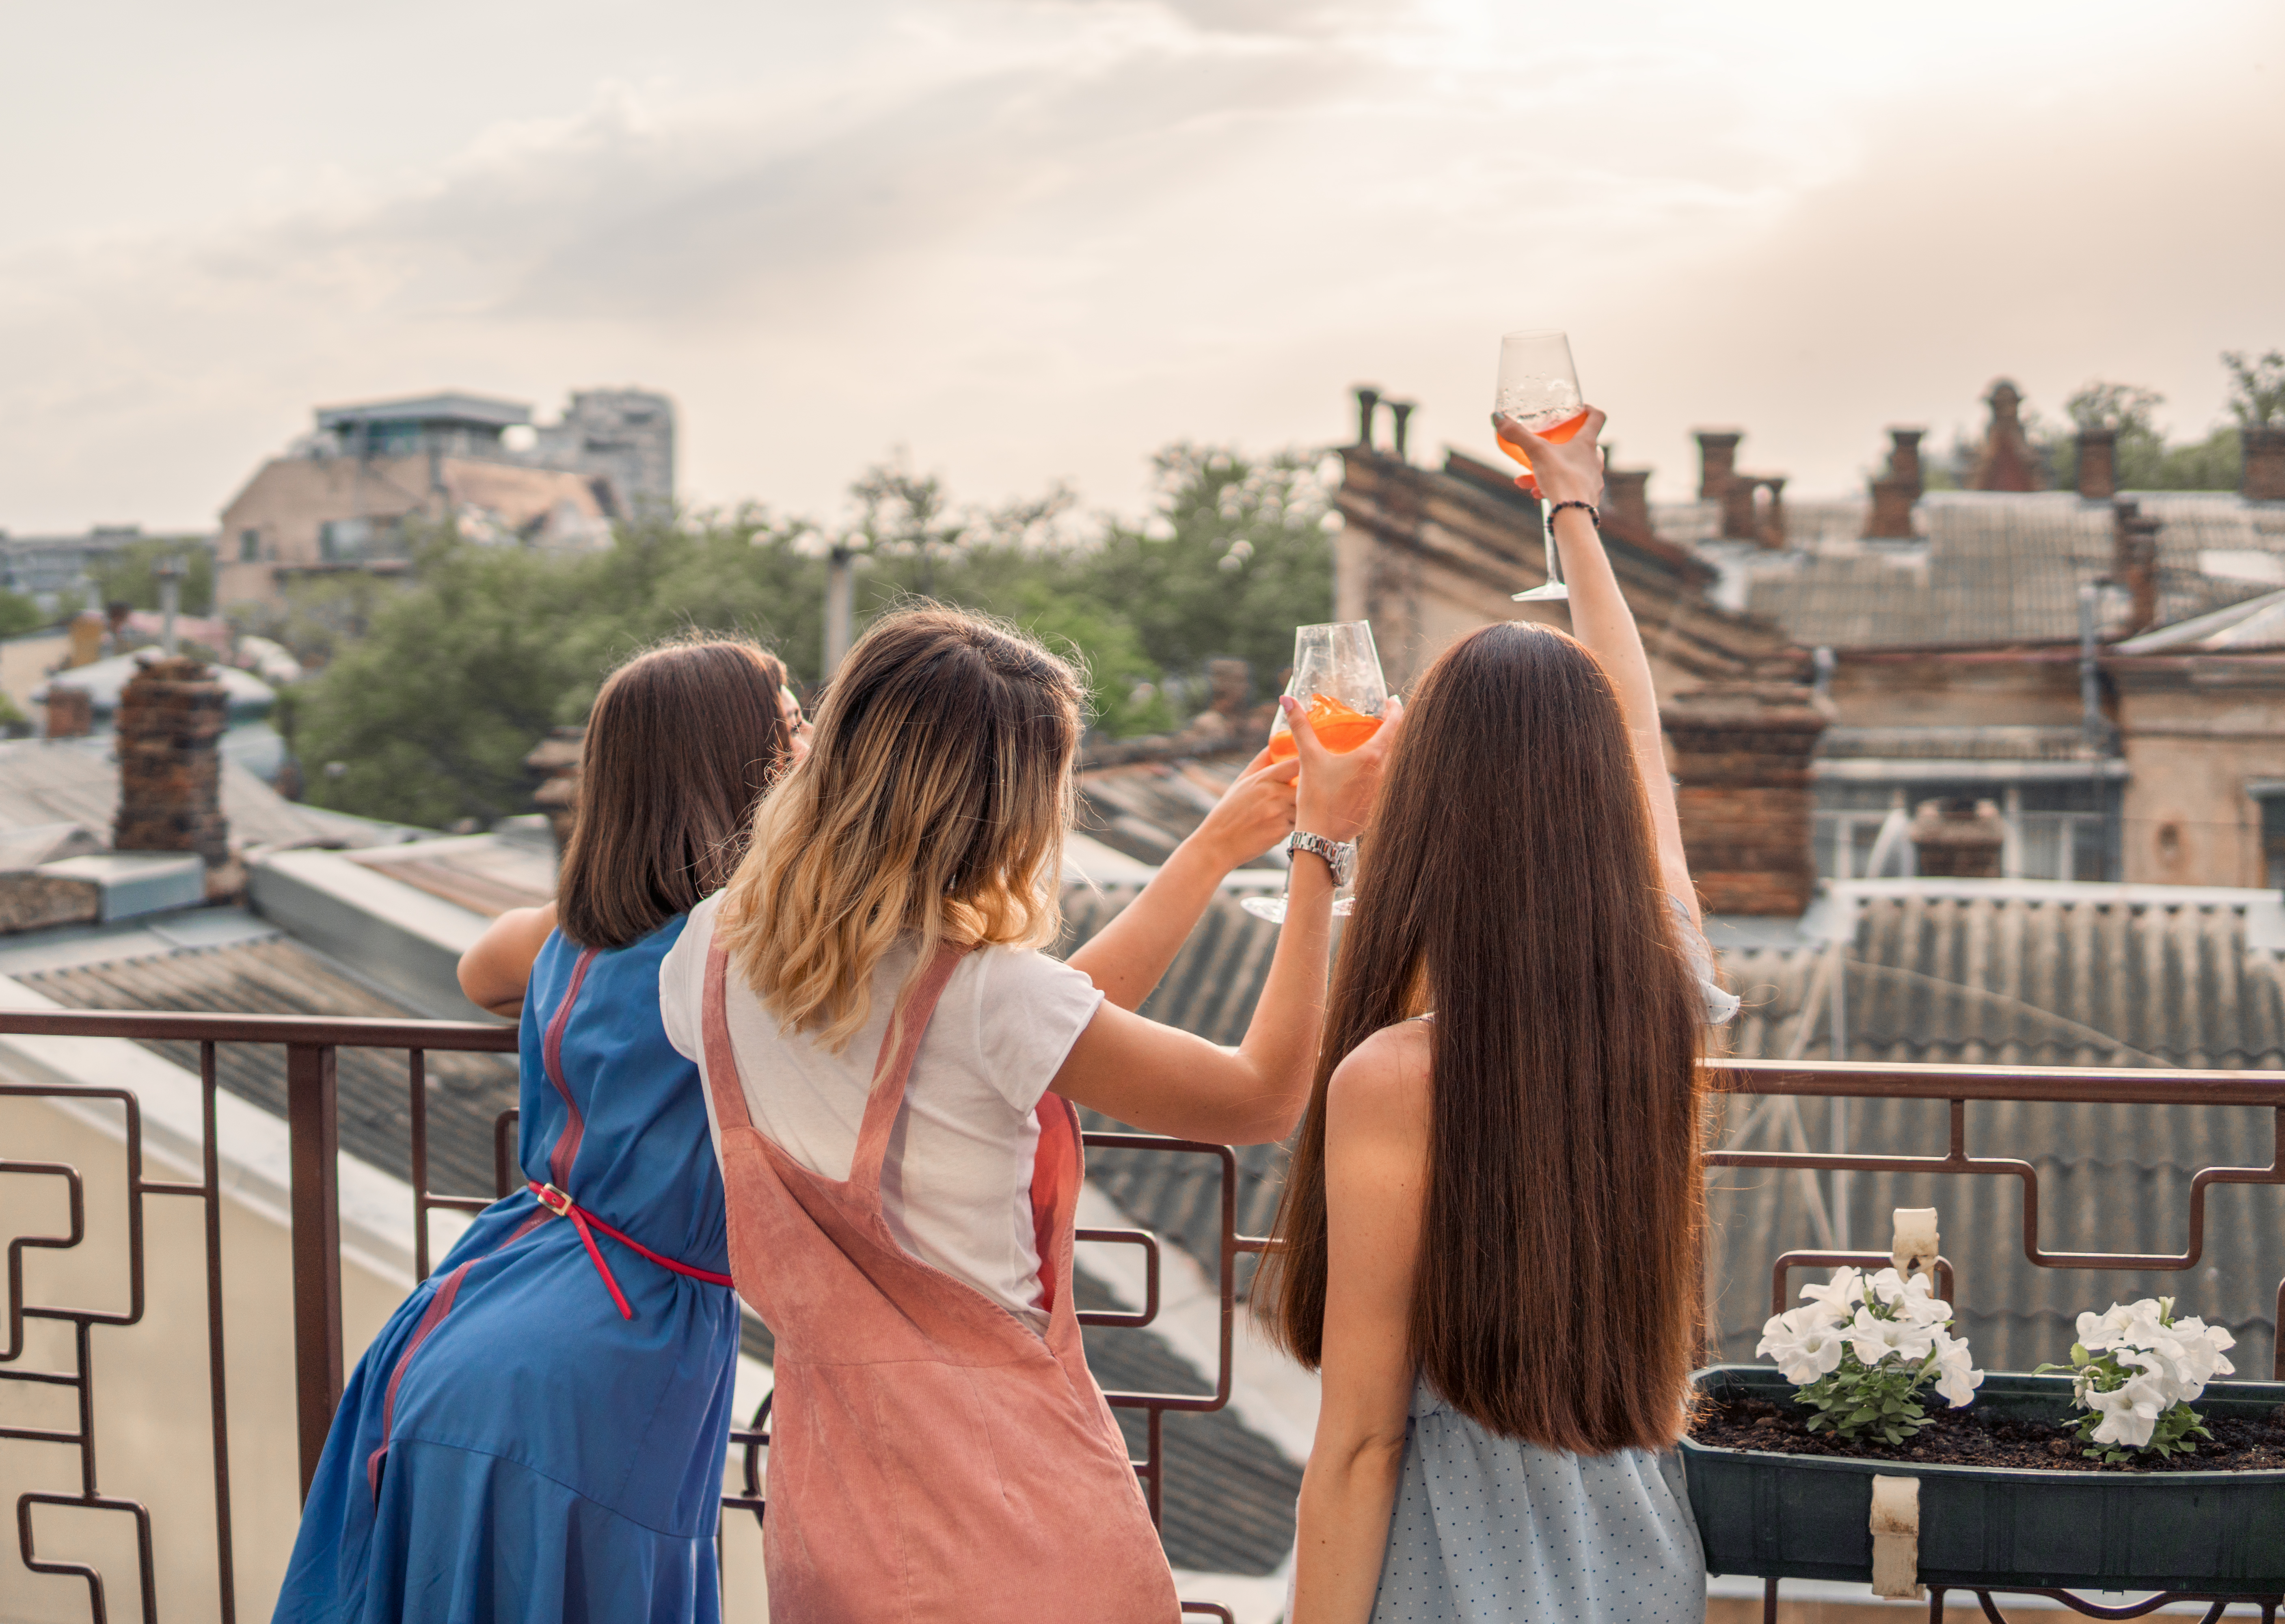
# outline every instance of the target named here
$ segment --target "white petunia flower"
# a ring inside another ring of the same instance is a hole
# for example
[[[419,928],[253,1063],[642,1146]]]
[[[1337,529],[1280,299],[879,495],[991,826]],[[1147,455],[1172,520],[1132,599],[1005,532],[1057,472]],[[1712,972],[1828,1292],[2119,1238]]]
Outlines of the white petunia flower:
[[[1767,1321],[1756,1355],[1771,1357],[1787,1379],[1796,1385],[1807,1385],[1838,1369],[1847,1343],[1844,1328],[1833,1322],[1821,1306],[1809,1306]]]
[[[1955,1338],[1940,1330],[1934,1333],[1935,1351],[1939,1374],[1936,1390],[1955,1408],[1970,1402],[1984,1375],[1973,1368],[1971,1349],[1965,1340]]]
[[[2101,1314],[2082,1312],[2077,1319],[2077,1342],[2091,1352],[2104,1352],[2124,1339],[2140,1303],[2131,1308],[2114,1304],[2110,1309]]]
[[[1873,1314],[1869,1308],[1859,1308],[1846,1332],[1858,1360],[1870,1367],[1893,1353],[1915,1362],[1927,1359],[1933,1346],[1934,1327],[1912,1324],[1910,1321],[1884,1319]]]
[[[2094,1444],[2141,1449],[2148,1444],[2159,1416],[2169,1403],[2147,1377],[2138,1376],[2114,1391],[2088,1393],[2085,1406],[2104,1417],[2092,1435]]]
[[[1818,1306],[1833,1324],[1846,1324],[1855,1313],[1857,1302],[1864,1295],[1863,1277],[1855,1267],[1843,1267],[1835,1271],[1828,1283],[1822,1286],[1812,1284],[1804,1287],[1801,1295],[1805,1301]]]

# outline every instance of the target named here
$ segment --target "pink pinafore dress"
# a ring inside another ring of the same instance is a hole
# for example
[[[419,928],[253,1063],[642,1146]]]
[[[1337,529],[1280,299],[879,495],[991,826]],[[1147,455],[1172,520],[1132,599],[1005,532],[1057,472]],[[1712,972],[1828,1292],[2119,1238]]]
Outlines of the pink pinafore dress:
[[[1172,1577],[1119,1430],[1086,1364],[1072,1293],[1074,1207],[1083,1172],[1077,1113],[1056,1094],[1043,1096],[1031,1197],[1048,1324],[1043,1338],[985,1294],[906,1253],[885,1224],[879,1187],[885,1153],[923,1033],[963,950],[942,947],[883,1040],[848,1178],[836,1182],[800,1166],[751,1124],[726,1019],[727,954],[718,943],[707,955],[703,1024],[708,1079],[718,1124],[733,1276],[777,1338],[764,1547],[772,1613],[793,1624],[1174,1623],[1180,1614]]]

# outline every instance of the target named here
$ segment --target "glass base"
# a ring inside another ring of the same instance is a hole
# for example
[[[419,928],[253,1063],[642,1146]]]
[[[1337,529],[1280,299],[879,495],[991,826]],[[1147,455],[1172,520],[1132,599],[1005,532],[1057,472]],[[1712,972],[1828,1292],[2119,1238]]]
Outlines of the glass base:
[[[1567,585],[1557,580],[1539,587],[1512,594],[1512,601],[1567,600],[1569,595]]]
[[[1283,924],[1287,910],[1286,898],[1281,895],[1276,897],[1250,896],[1241,899],[1240,906],[1249,914],[1274,923]],[[1354,913],[1355,898],[1351,897],[1338,897],[1333,901],[1331,911],[1334,917],[1348,917]]]

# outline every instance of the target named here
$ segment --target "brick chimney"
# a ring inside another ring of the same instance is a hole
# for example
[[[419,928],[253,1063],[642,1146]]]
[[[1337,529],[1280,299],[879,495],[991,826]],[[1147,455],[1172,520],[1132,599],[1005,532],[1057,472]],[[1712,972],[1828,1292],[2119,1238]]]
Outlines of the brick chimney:
[[[2285,501],[2285,427],[2249,425],[2240,428],[2242,455],[2241,495],[2249,501]]]
[[[92,732],[92,695],[85,689],[52,681],[48,685],[44,704],[46,714],[46,738],[56,739],[89,736]]]
[[[114,831],[114,848],[122,851],[197,851],[212,870],[228,862],[227,827],[220,805],[218,741],[227,724],[227,692],[203,663],[185,656],[149,660],[122,690],[116,718],[117,752],[121,771],[121,800]]]
[[[1665,730],[1675,751],[1683,841],[1703,906],[1711,914],[1797,916],[1808,907],[1815,889],[1810,760],[1828,720],[1807,688],[1790,684],[1724,682],[1677,695],[1661,709]]]
[[[1888,473],[1889,477],[1907,483],[1915,500],[1923,492],[1924,484],[1920,447],[1926,429],[1892,427],[1888,431],[1891,437]]]
[[[1872,505],[1862,536],[1867,539],[1913,539],[1912,508],[1924,490],[1920,446],[1925,429],[1892,428],[1887,474],[1870,482]]]
[[[534,795],[534,804],[546,816],[559,855],[565,851],[576,824],[578,796],[584,755],[585,726],[558,726],[525,757],[525,767],[544,775]]]
[[[1761,482],[1756,477],[1732,473],[1721,496],[1721,522],[1719,534],[1722,539],[1760,540],[1760,530],[1755,508],[1755,493]]]
[[[1923,876],[1998,879],[2002,875],[2005,827],[1996,804],[1989,799],[1948,798],[1921,802],[1907,831],[1915,849],[1917,872]]]
[[[2118,634],[2130,637],[2154,626],[2158,614],[2157,538],[2163,522],[2140,514],[2137,502],[2121,498],[2114,500],[2114,550],[2111,577],[2130,594],[2129,619]]]
[[[1968,482],[1969,489],[1991,491],[2030,491],[2045,488],[2045,473],[2022,427],[2020,415],[2022,395],[2009,379],[1996,380],[1985,398],[1991,409],[1990,423]]]
[[[1652,470],[1622,470],[1606,466],[1603,518],[1605,527],[1627,537],[1646,538],[1654,534],[1645,489]]]
[[[2076,435],[2076,490],[2082,499],[2108,501],[2116,495],[2116,429],[2086,428]]]
[[[1370,449],[1373,442],[1375,420],[1380,399],[1380,391],[1373,386],[1356,386],[1354,390],[1359,412],[1359,430],[1356,444]]]
[[[1742,433],[1704,431],[1695,431],[1701,456],[1701,475],[1699,497],[1700,500],[1720,500],[1724,497],[1734,479],[1737,448],[1742,437]]]
[[[1782,503],[1782,495],[1788,475],[1763,476],[1757,483],[1769,494],[1769,504],[1760,514],[1758,538],[1765,548],[1782,552],[1787,545],[1787,523]]]

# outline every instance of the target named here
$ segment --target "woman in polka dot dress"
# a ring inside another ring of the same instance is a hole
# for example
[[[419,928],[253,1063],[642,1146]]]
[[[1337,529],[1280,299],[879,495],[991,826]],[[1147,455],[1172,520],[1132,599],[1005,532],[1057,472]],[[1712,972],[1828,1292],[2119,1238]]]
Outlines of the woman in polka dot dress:
[[[1420,681],[1386,773],[1331,997],[1326,1045],[1256,1299],[1273,1337],[1323,1376],[1323,1406],[1300,1497],[1292,1624],[1599,1620],[1615,1624],[1701,1624],[1703,1559],[1676,1455],[1696,1343],[1702,1222],[1700,1072],[1704,1026],[1734,1014],[1736,1000],[1715,985],[1684,860],[1648,664],[1594,525],[1602,478],[1597,412],[1560,447],[1504,421],[1551,502],[1576,638],[1525,622],[1488,626],[1451,647]]]

